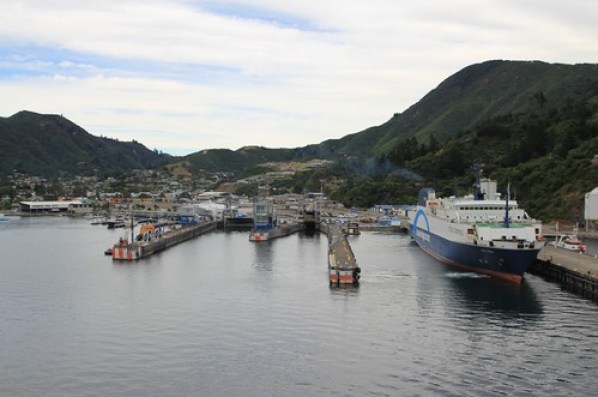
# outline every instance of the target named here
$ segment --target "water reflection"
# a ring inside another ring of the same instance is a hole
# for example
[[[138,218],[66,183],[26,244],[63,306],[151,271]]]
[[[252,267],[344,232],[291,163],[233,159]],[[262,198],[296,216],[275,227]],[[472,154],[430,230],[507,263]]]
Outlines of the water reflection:
[[[358,293],[359,291],[359,283],[357,284],[336,284],[330,283],[329,287],[330,291],[333,295],[354,295]]]
[[[262,271],[273,271],[274,260],[273,257],[273,247],[272,242],[268,241],[264,241],[266,242],[253,243],[254,249],[254,258],[253,265],[257,270]]]
[[[522,284],[518,285],[493,279],[493,278],[465,272],[457,272],[453,271],[447,273],[447,278],[452,289],[452,294],[461,303],[466,306],[469,310],[490,315],[502,315],[506,317],[516,317],[534,315],[530,318],[534,318],[543,313],[543,308],[535,293],[529,284],[524,280]]]

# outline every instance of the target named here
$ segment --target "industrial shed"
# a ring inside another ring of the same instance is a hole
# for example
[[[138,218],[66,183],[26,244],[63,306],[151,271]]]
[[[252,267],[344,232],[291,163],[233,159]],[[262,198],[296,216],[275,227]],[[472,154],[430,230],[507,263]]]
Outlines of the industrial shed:
[[[20,201],[20,211],[25,212],[87,212],[91,210],[91,201],[87,199],[77,199],[79,200],[57,201]]]
[[[598,221],[598,186],[590,192],[585,194],[585,207],[584,216],[586,223],[586,230],[590,224],[590,223]]]

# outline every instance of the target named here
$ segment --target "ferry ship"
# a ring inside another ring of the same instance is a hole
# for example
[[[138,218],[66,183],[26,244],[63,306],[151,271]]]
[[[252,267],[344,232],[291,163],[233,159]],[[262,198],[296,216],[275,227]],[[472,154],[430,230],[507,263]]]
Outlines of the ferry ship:
[[[437,198],[433,189],[422,189],[417,207],[409,216],[409,233],[420,248],[441,262],[464,270],[476,272],[521,284],[525,272],[535,259],[545,243],[542,233],[541,222],[530,217],[514,200],[510,200],[508,192],[504,200],[496,190],[496,182],[488,179],[480,180],[480,167],[476,165],[476,190],[474,195],[462,197]]]

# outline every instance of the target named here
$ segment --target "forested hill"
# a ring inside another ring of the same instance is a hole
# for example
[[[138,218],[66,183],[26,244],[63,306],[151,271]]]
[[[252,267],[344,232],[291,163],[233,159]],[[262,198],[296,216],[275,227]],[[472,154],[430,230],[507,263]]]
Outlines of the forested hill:
[[[155,168],[169,162],[186,161],[192,170],[245,172],[264,162],[323,158],[333,160],[351,158],[354,163],[360,159],[389,158],[400,163],[418,157],[422,145],[434,147],[457,135],[497,117],[514,114],[561,109],[571,104],[584,102],[598,92],[598,65],[592,64],[568,65],[518,61],[488,61],[466,67],[449,77],[415,104],[402,113],[398,113],[385,123],[341,138],[292,149],[272,149],[260,147],[247,147],[235,151],[226,149],[203,149],[184,157],[162,155],[148,149],[139,142],[121,142],[111,139],[93,136],[72,122],[58,115],[44,115],[24,111],[7,118],[0,118],[0,173],[5,175],[15,169],[21,172],[49,176],[61,172],[84,174],[96,169],[109,173],[140,168]]]
[[[329,140],[317,145],[317,152],[324,154],[342,153],[356,155],[378,156],[390,152],[401,142],[414,137],[420,143],[428,144],[431,139],[442,142],[460,132],[474,127],[483,121],[507,114],[532,111],[540,107],[547,109],[559,109],[571,103],[587,100],[598,92],[598,64],[579,64],[575,65],[553,64],[536,61],[505,61],[495,60],[469,66],[449,77],[420,100],[402,113],[397,113],[389,120],[381,125],[369,128],[361,132],[349,135],[337,140]]]
[[[136,141],[122,142],[112,139],[93,136],[79,126],[59,115],[47,115],[26,111],[22,111],[8,118],[0,118],[0,175],[6,175],[15,170],[19,172],[43,176],[53,176],[61,172],[82,175],[96,173],[110,173],[130,170],[136,168],[156,168],[170,160],[170,156],[160,154],[150,150]]]

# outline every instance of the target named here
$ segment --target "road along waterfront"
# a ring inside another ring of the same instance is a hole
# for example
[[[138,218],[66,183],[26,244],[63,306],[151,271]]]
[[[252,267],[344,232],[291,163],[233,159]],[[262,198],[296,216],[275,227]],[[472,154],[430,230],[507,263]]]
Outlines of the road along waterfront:
[[[0,244],[3,254],[0,266],[0,396],[106,396],[191,395],[213,396],[380,395],[455,395],[470,396],[535,395],[539,396],[598,395],[598,382],[593,375],[598,369],[598,307],[530,274],[520,286],[471,273],[457,272],[439,264],[412,244],[408,235],[367,232],[348,238],[362,270],[359,288],[330,289],[327,274],[327,236],[298,234],[258,244],[250,244],[247,232],[215,232],[197,237],[141,261],[120,263],[102,254],[105,248],[118,240],[121,231],[89,226],[88,222],[65,217],[47,218],[25,218],[0,226]]]

